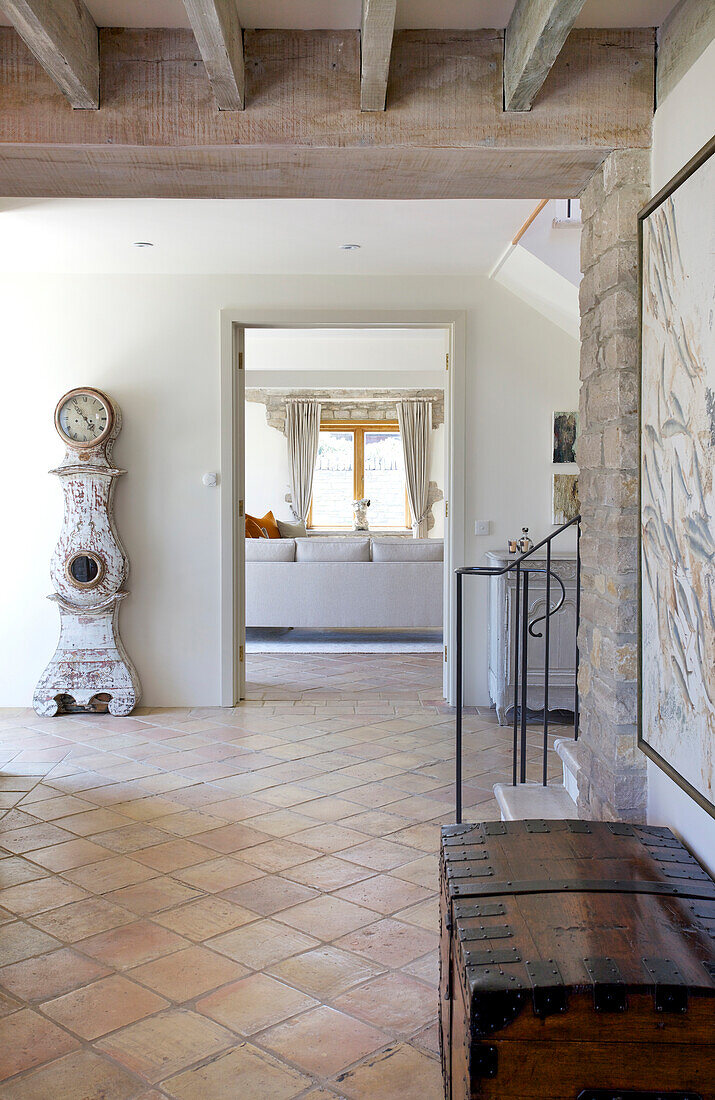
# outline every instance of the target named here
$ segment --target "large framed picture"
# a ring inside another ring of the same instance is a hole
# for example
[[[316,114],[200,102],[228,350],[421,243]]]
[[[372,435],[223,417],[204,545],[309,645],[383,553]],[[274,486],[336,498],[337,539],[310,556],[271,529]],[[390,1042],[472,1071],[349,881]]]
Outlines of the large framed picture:
[[[642,210],[639,219],[641,303],[640,633],[640,672],[639,745],[646,754],[711,815],[715,816],[715,288],[715,138]]]

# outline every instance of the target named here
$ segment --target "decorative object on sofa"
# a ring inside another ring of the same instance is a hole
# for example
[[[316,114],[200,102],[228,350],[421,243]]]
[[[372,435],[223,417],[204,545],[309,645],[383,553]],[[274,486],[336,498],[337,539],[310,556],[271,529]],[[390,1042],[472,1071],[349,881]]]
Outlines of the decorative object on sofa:
[[[528,534],[528,527],[522,527],[522,534],[518,542],[518,550],[522,553],[526,553],[532,548],[533,542]]]
[[[281,537],[279,528],[277,524],[272,511],[268,511],[264,516],[258,517],[246,514],[246,537],[266,538],[277,539]],[[249,536],[249,527],[251,533]],[[256,534],[256,527],[258,531]]]
[[[248,539],[268,538],[267,531],[259,525],[257,520],[253,516],[245,515],[245,537]]]
[[[305,522],[292,523],[277,519],[277,525],[282,539],[308,536]]]
[[[286,408],[286,431],[290,478],[291,507],[296,520],[305,524],[309,511],[312,494],[314,472],[317,454],[320,428],[320,403],[313,400],[288,400]]]
[[[580,506],[578,490],[578,474],[558,474],[553,474],[552,511],[552,523],[559,525],[568,522],[580,514]]]
[[[428,534],[427,518],[429,489],[428,470],[431,421],[431,402],[419,399],[401,401],[397,403],[398,420],[404,453],[405,473],[407,492],[412,518],[413,538],[425,538]]]
[[[554,411],[553,416],[553,463],[558,464],[576,462],[576,442],[578,430],[578,412],[572,412]]]
[[[117,405],[99,390],[84,387],[71,390],[60,399],[55,412],[55,427],[67,448],[61,466],[51,471],[60,478],[64,494],[64,520],[51,563],[51,577],[56,593],[48,598],[57,603],[60,616],[60,636],[56,651],[35,689],[33,705],[38,714],[50,717],[67,710],[107,710],[114,715],[129,715],[139,700],[141,692],[139,678],[121,643],[118,622],[120,604],[128,595],[124,587],[128,574],[128,561],[113,522],[113,496],[117,478],[125,472],[111,464],[111,451],[121,426],[121,414]]]
[[[361,498],[353,501],[353,529],[356,531],[369,531],[369,525],[367,515],[367,509],[370,505],[371,501],[367,498]]]
[[[715,817],[715,476],[715,353],[712,288],[715,283],[715,257],[712,246],[715,233],[715,138],[640,213],[642,310],[641,353],[641,636],[642,700],[638,741],[643,751],[704,809]]]

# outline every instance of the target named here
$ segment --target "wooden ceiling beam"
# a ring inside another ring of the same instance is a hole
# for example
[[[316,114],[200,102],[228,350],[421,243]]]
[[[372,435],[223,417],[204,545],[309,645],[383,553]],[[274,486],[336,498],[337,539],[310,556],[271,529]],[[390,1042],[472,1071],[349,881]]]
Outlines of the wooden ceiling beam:
[[[207,73],[219,110],[230,111],[243,110],[245,102],[245,75],[242,28],[240,23],[235,0],[183,0]]]
[[[73,112],[13,29],[0,26],[0,195],[19,196],[487,198],[576,197],[607,153],[621,147],[649,147],[651,135],[655,41],[651,30],[580,30],[572,32],[549,77],[550,92],[529,113],[507,114],[502,107],[502,31],[395,31],[390,81],[390,111],[361,112],[355,108],[360,71],[360,36],[358,31],[244,31],[247,111],[218,111],[204,72],[197,43],[190,30],[100,30],[102,110]]]
[[[504,73],[504,107],[506,111],[527,111],[531,109],[536,98],[565,43],[586,0],[516,0],[505,36]]]
[[[361,41],[361,111],[384,111],[386,106],[386,94],[396,15],[396,0],[362,0]]]
[[[38,62],[67,98],[73,108],[94,109],[99,108],[99,59],[98,30],[83,0],[0,0],[0,7]]]

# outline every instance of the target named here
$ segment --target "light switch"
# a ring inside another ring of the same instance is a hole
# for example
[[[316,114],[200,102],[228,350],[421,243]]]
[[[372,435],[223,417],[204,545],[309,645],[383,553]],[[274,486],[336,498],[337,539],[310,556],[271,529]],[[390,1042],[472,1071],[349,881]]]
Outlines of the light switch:
[[[475,520],[474,531],[475,535],[479,536],[488,535],[490,534],[490,521],[486,520]]]

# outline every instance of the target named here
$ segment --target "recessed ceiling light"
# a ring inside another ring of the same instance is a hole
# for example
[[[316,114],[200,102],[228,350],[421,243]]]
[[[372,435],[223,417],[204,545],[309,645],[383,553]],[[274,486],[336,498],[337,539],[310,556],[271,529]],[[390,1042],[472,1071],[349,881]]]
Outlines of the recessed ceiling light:
[[[353,250],[357,250],[361,248],[361,244],[351,243],[346,243],[339,246],[341,250],[351,251]]]
[[[137,241],[133,243],[134,247],[143,248],[149,248],[154,247],[153,242],[145,241]]]

